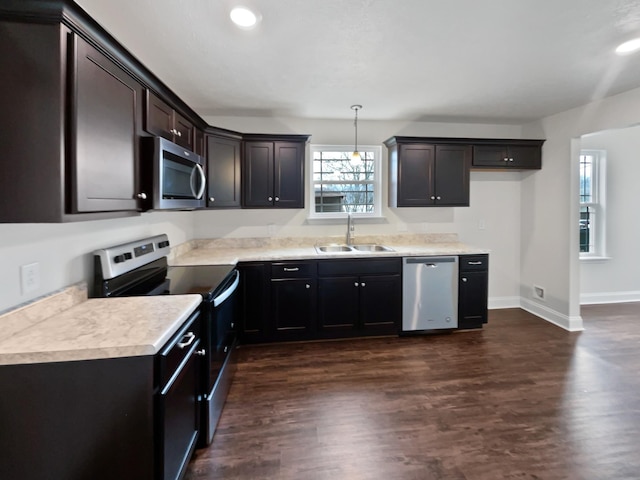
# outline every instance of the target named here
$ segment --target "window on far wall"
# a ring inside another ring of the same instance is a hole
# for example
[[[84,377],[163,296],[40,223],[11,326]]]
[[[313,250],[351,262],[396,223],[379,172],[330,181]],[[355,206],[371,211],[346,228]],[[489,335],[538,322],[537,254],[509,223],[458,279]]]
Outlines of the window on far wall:
[[[380,168],[381,147],[358,146],[361,160],[356,162],[351,159],[354,147],[344,146],[311,145],[311,151],[312,173],[311,178],[311,210],[308,215],[312,218],[340,218],[351,212],[356,217],[380,216],[381,193]]]
[[[604,169],[606,156],[604,151],[596,150],[580,150],[580,218],[579,222],[580,234],[580,254],[583,258],[604,256],[605,236],[604,181]]]

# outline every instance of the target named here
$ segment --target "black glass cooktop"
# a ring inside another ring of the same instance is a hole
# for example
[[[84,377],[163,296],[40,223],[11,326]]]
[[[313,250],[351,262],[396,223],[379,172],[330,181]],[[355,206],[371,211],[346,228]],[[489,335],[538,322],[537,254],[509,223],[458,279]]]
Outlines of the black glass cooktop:
[[[167,287],[165,293],[173,295],[180,294],[200,294],[206,299],[213,297],[220,291],[224,290],[226,286],[229,274],[236,268],[232,265],[207,265],[205,266],[173,266],[168,268],[168,272],[166,278]]]

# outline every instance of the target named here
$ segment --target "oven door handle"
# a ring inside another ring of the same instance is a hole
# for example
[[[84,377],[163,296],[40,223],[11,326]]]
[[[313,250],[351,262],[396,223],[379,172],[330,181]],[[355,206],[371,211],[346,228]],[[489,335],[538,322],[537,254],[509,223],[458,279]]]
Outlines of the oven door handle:
[[[239,283],[239,273],[237,270],[234,272],[235,278],[232,284],[217,296],[213,300],[213,307],[217,307],[230,297],[237,288]]]

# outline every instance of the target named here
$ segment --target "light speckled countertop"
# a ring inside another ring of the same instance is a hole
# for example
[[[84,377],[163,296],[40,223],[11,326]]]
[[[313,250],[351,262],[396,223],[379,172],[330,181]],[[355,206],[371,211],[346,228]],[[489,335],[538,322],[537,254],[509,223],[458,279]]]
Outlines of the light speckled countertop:
[[[40,363],[149,355],[155,355],[203,300],[200,295],[174,295],[170,296],[107,298],[89,299],[61,312],[35,323],[14,323],[0,334],[0,365]],[[1,322],[0,327],[10,325]]]
[[[474,247],[458,242],[457,234],[424,234],[412,235],[358,236],[354,244],[380,244],[391,247],[394,251],[372,252],[353,251],[349,252],[317,253],[315,245],[339,244],[344,243],[344,237],[305,238],[268,238],[195,240],[177,249],[171,260],[172,265],[232,264],[249,261],[272,261],[309,259],[313,260],[343,258],[392,257],[441,255],[455,255],[489,253],[488,250]]]

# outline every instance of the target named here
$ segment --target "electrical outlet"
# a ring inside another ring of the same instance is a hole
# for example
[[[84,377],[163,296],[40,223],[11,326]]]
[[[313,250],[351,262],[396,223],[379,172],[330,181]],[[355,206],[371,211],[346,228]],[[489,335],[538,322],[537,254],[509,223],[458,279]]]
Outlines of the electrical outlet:
[[[533,285],[533,289],[535,297],[539,299],[544,300],[545,295],[545,291],[544,287],[536,286],[538,285]]]
[[[478,219],[478,229],[481,230],[485,230],[486,226],[485,221],[484,219],[480,219],[479,221]]]
[[[40,287],[40,278],[39,263],[34,263],[21,266],[21,288],[22,294],[26,294],[38,290]]]

